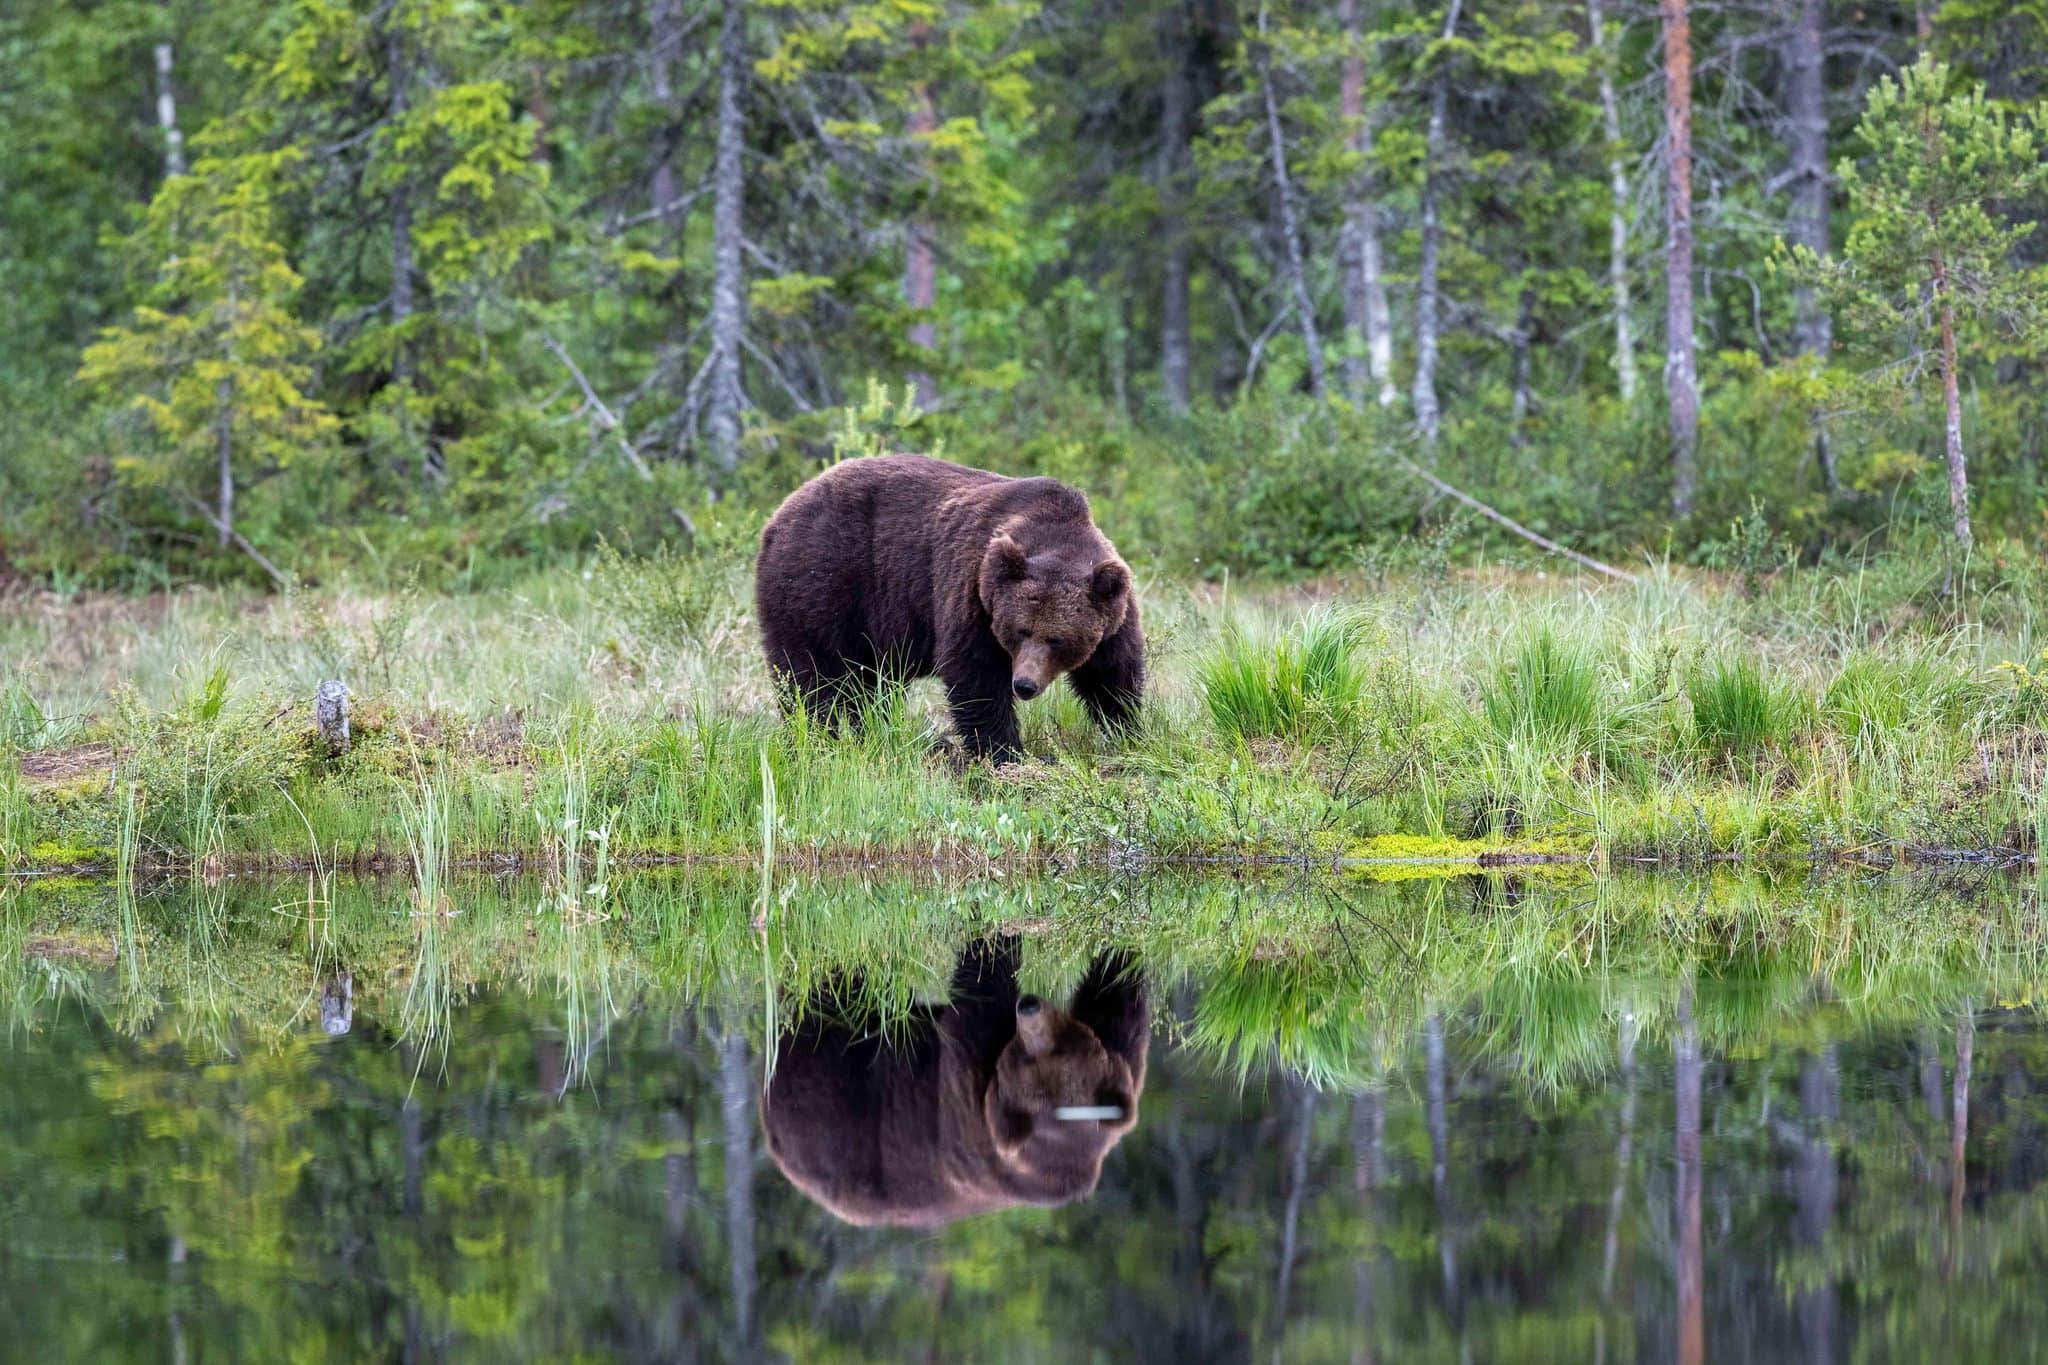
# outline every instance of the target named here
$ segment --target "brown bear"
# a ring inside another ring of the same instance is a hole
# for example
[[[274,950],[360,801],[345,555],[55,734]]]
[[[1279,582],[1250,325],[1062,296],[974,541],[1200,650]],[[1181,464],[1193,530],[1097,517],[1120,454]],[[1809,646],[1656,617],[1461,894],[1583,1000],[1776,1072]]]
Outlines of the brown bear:
[[[825,720],[856,713],[879,685],[935,674],[944,682],[955,725],[970,753],[1004,763],[1020,753],[1015,701],[1033,699],[1064,674],[1098,725],[1119,726],[1134,716],[1144,679],[1144,642],[1128,567],[1095,525],[1083,494],[1050,478],[1014,479],[917,455],[901,454],[845,461],[808,481],[785,500],[763,530],[757,562],[756,605],[767,660],[785,696]]]
[[[1107,1151],[1134,1125],[1145,1071],[1150,1022],[1144,984],[1128,959],[1116,952],[1097,956],[1066,1012],[1018,991],[1016,939],[970,944],[956,966],[946,1006],[919,1006],[906,1025],[879,1030],[847,1022],[844,988],[822,992],[799,1025],[782,1039],[761,1107],[770,1153],[790,1182],[838,1217],[859,1225],[936,1226],[964,1216],[1022,1204],[1058,1205],[1093,1192]]]

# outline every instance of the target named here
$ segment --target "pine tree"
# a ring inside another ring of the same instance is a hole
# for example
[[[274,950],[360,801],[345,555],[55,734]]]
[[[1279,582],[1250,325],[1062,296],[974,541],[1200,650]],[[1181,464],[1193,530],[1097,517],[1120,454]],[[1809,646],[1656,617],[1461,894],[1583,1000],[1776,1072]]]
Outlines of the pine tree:
[[[286,467],[316,447],[335,428],[334,418],[306,392],[319,334],[296,320],[291,307],[302,283],[276,239],[277,197],[297,158],[291,151],[203,157],[189,174],[169,178],[153,200],[129,247],[148,262],[150,281],[130,321],[108,329],[84,354],[79,377],[113,400],[127,400],[147,421],[156,456],[130,458],[122,467],[138,484],[167,486],[210,521],[222,548],[238,543],[256,555],[236,528],[238,470]],[[186,488],[198,467],[212,465],[213,504],[210,510]]]
[[[2048,341],[2048,282],[2014,258],[2036,224],[2010,220],[2001,206],[2022,202],[2048,183],[2042,152],[2048,107],[2034,106],[2015,116],[1987,97],[1982,85],[1952,96],[1950,68],[1932,58],[1925,58],[1873,89],[1856,132],[1870,153],[1862,164],[1845,159],[1838,168],[1854,217],[1842,257],[1822,274],[1844,316],[1866,332],[1907,340],[1904,375],[1920,374],[1930,360],[1942,391],[1945,454],[1954,544],[1966,554],[1973,543],[1959,376],[1965,354],[1999,343],[2029,351]],[[1813,269],[1814,253],[1801,248],[1799,258]]]

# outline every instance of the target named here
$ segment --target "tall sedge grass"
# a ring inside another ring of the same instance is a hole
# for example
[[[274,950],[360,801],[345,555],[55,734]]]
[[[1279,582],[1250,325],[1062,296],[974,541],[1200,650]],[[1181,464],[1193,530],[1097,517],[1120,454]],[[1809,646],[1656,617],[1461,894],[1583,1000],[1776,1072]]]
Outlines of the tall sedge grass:
[[[413,908],[416,916],[429,920],[437,919],[451,912],[446,890],[450,867],[450,810],[444,786],[422,776],[412,788],[399,790],[402,827],[413,880]]]
[[[1608,728],[1608,714],[1600,680],[1599,660],[1591,644],[1576,638],[1562,638],[1547,625],[1526,635],[1481,686],[1481,711],[1496,741],[1527,746],[1549,755],[1567,757],[1596,746]]]
[[[1367,675],[1359,660],[1362,629],[1356,616],[1316,609],[1286,631],[1271,635],[1237,634],[1230,637],[1198,667],[1197,682],[1213,724],[1226,735],[1239,738],[1265,736],[1300,740],[1310,738],[1317,730],[1355,715],[1365,695]]]
[[[1768,680],[1753,659],[1720,660],[1694,674],[1689,690],[1694,736],[1705,752],[1727,758],[1747,758],[1769,749],[1782,748],[1790,738],[1795,703]]]

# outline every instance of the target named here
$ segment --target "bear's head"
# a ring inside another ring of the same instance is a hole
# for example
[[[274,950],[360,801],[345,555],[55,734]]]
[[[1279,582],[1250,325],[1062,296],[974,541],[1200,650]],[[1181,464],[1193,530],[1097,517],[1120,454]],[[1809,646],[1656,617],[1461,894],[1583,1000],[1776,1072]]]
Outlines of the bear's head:
[[[1017,1035],[1004,1047],[984,1098],[984,1119],[998,1156],[1020,1185],[1040,1201],[1063,1202],[1092,1192],[1105,1155],[1136,1122],[1137,1083],[1127,1062],[1110,1051],[1087,1025],[1030,995],[1017,1002]]]
[[[996,640],[1012,660],[1012,690],[1020,701],[1042,694],[1058,678],[1091,659],[1104,637],[1122,627],[1129,608],[1130,578],[1126,565],[1097,537],[1082,545],[1029,553],[1016,537],[1006,531],[991,538],[980,571],[977,590]]]

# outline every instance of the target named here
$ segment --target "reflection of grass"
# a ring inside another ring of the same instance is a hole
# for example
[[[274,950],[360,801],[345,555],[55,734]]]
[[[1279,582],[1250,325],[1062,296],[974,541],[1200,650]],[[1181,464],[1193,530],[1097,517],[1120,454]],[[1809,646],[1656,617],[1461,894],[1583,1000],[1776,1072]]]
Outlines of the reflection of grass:
[[[458,880],[443,888],[459,915],[393,914],[407,893],[383,883],[336,882],[333,939],[318,961],[354,972],[358,1018],[384,1021],[419,1066],[445,1051],[468,997],[503,986],[546,992],[563,1020],[571,1084],[586,1073],[624,1001],[691,1000],[715,1005],[765,1036],[821,1000],[889,1029],[913,1000],[938,998],[965,937],[1002,925],[1026,935],[1026,986],[1059,998],[1104,944],[1124,945],[1145,965],[1162,1026],[1227,1075],[1246,1076],[1276,1063],[1326,1086],[1378,1078],[1430,1012],[1443,1013],[1463,1055],[1492,1057],[1545,1093],[1614,1065],[1616,1029],[1630,1016],[1649,1047],[1667,1039],[1678,981],[1699,981],[1698,1028],[1711,1047],[1731,1051],[1797,1048],[1819,1016],[1846,1030],[1910,1024],[1951,1011],[1962,998],[2011,1002],[2048,999],[2048,943],[2037,933],[2032,879],[1948,885],[1917,879],[1616,878],[1560,884],[1503,875],[1385,886],[1296,875],[1247,881],[1164,878],[1143,882],[776,882],[766,933],[757,924],[762,889],[756,877],[615,875],[609,920],[535,919],[533,884]],[[197,915],[181,900],[138,902],[161,950],[136,955],[140,1001],[160,1001],[195,1041],[225,1048],[235,1036],[310,1027],[304,1011],[309,949],[297,920],[273,914],[264,888],[246,888],[222,908]],[[54,964],[16,950],[0,958],[0,1006],[20,1029],[62,997],[81,998],[127,1029],[154,1012],[123,1010],[122,972],[57,952]],[[0,916],[21,943],[29,918],[65,926],[51,941],[105,944],[120,922],[116,900],[89,889],[16,899]]]

